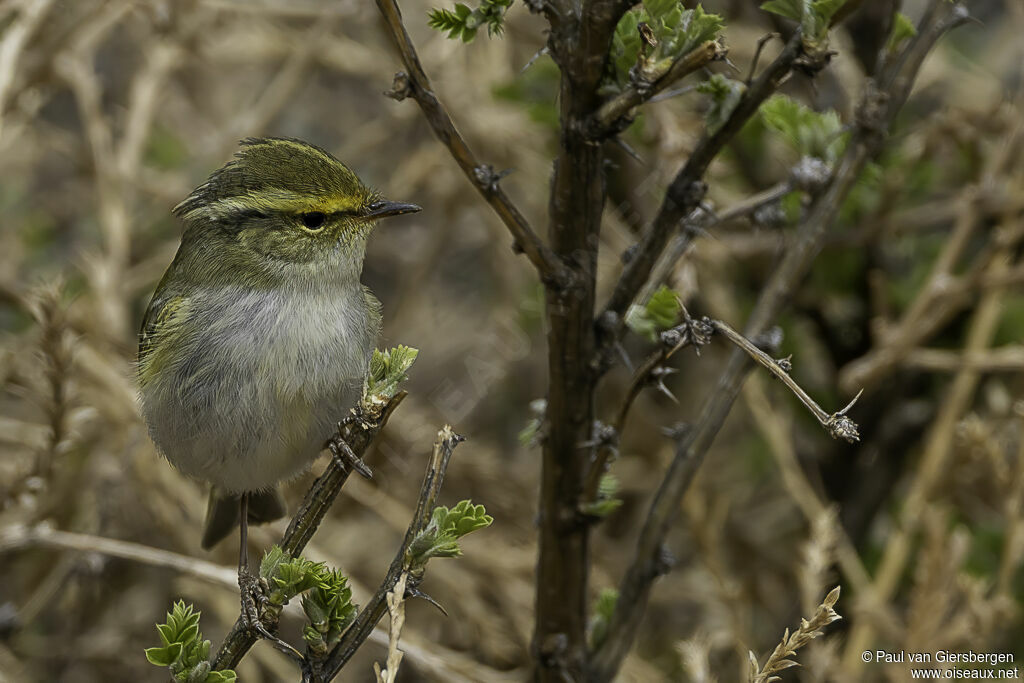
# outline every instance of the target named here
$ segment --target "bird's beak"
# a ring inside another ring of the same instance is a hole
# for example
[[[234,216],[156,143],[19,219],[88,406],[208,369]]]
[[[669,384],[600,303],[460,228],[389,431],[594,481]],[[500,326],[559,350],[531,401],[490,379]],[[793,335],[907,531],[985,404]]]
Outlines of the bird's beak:
[[[372,203],[368,207],[365,217],[376,218],[380,218],[418,212],[422,209],[417,205],[409,203],[405,203],[383,200]]]

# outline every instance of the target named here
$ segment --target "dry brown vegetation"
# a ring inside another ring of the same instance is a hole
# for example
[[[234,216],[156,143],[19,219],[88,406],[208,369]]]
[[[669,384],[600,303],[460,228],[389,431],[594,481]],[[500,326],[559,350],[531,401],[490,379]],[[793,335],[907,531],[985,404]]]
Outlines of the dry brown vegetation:
[[[206,492],[158,457],[138,414],[132,365],[141,314],[180,237],[169,209],[231,154],[242,136],[272,134],[299,137],[326,147],[390,197],[423,205],[423,213],[380,229],[371,240],[364,279],[384,303],[385,343],[419,347],[406,398],[368,458],[376,478],[349,481],[306,555],[346,570],[359,604],[375,589],[405,531],[437,426],[448,422],[469,439],[453,458],[441,502],[483,502],[496,523],[466,541],[464,558],[434,563],[422,588],[447,608],[448,617],[421,601],[406,602],[398,681],[513,681],[530,677],[537,555],[538,448],[519,439],[547,385],[543,297],[529,262],[509,252],[510,237],[435,138],[415,105],[383,97],[400,65],[376,7],[362,2],[259,0],[0,0],[0,682],[163,680],[141,653],[156,642],[153,625],[179,596],[203,610],[203,632],[217,644],[239,612],[230,542],[206,556],[198,548]],[[1024,262],[1024,51],[1024,8],[1018,0],[970,2],[978,20],[944,39],[927,59],[876,169],[852,191],[811,272],[774,323],[785,332],[778,355],[794,354],[792,376],[829,411],[865,390],[851,414],[860,426],[859,444],[833,440],[780,382],[760,370],[752,373],[688,492],[666,544],[675,564],[656,584],[620,681],[748,679],[751,650],[763,665],[785,630],[812,616],[833,585],[841,585],[840,620],[796,654],[803,667],[781,672],[784,681],[906,681],[906,665],[863,664],[862,650],[1011,652],[1024,659],[1024,391]],[[519,5],[510,10],[503,37],[462,44],[426,27],[428,2],[402,1],[405,22],[436,89],[476,153],[497,169],[514,169],[501,185],[535,226],[544,226],[556,138],[556,67],[544,56],[523,70],[545,43],[545,22]],[[673,355],[665,393],[644,389],[632,406],[613,467],[623,503],[591,532],[588,599],[618,584],[630,563],[651,498],[675,452],[664,426],[696,421],[732,348],[718,337],[697,355],[685,348]],[[625,251],[654,216],[666,186],[695,146],[707,100],[691,92],[648,105],[624,138],[642,161],[609,142],[609,185],[598,265],[598,305],[612,293]],[[692,313],[742,325],[794,231],[743,217],[708,226],[664,275]],[[707,200],[720,211],[786,180],[797,157],[755,121],[709,168]],[[873,35],[854,18],[833,32],[834,61],[814,82],[794,76],[783,91],[851,122],[864,78],[863,54]],[[726,18],[729,59],[745,75],[760,35],[779,26],[752,2],[706,2]],[[243,681],[296,680],[294,666],[261,643],[237,670]],[[386,622],[346,670],[344,680],[374,680],[373,663],[389,660]],[[619,363],[604,380],[612,397],[626,394],[632,374]],[[283,524],[249,531],[253,548],[265,548],[281,537]],[[632,334],[623,349],[639,366],[652,345]],[[293,507],[313,480],[310,475],[286,487]],[[607,401],[596,412],[611,423],[620,402]],[[298,621],[286,613],[281,634],[296,638]]]

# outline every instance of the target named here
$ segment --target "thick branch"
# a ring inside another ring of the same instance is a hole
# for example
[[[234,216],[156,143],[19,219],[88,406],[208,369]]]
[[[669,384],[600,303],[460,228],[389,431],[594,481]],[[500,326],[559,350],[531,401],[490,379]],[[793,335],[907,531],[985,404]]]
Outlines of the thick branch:
[[[332,458],[324,472],[314,483],[306,495],[301,506],[289,525],[279,545],[292,557],[299,555],[310,540],[348,478],[352,470],[342,464],[339,458]],[[344,441],[357,458],[361,458],[394,411],[407,394],[401,391],[372,414],[361,406],[356,408],[353,419],[343,423],[336,438]],[[258,635],[246,627],[240,616],[226,637],[212,663],[215,670],[234,668],[258,639]]]
[[[388,95],[398,100],[411,97],[416,101],[436,136],[447,148],[465,175],[508,228],[514,239],[514,249],[525,254],[538,270],[543,281],[559,287],[566,286],[571,275],[560,260],[541,240],[499,185],[500,175],[489,166],[479,162],[457,130],[447,110],[435,95],[410,38],[403,24],[399,8],[394,0],[377,0],[377,4],[407,70],[396,75],[393,89]]]
[[[804,222],[799,227],[796,239],[766,285],[747,324],[746,337],[754,337],[774,319],[810,268],[841,206],[869,159],[881,149],[885,133],[907,96],[924,57],[941,35],[964,19],[957,9],[950,20],[922,26],[917,40],[896,58],[895,65],[881,81],[878,89],[869,87],[860,108],[857,130],[825,191],[815,199]],[[675,457],[653,501],[641,533],[634,559],[621,583],[616,608],[601,649],[593,654],[592,681],[610,681],[630,648],[648,599],[653,581],[667,569],[661,556],[664,540],[677,515],[682,498],[732,406],[752,363],[744,351],[737,350],[732,354],[711,398],[706,404],[697,422],[677,444]]]

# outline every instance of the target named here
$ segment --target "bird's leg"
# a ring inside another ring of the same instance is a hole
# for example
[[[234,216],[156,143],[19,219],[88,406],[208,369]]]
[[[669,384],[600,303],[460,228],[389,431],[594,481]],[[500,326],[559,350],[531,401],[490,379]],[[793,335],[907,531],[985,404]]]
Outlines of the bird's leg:
[[[247,627],[252,630],[257,630],[262,625],[259,616],[259,610],[257,604],[257,595],[262,601],[266,601],[257,576],[249,571],[248,564],[247,530],[248,524],[248,501],[249,495],[246,491],[240,495],[240,543],[238,569],[238,581],[241,598],[241,613]]]
[[[248,491],[240,496],[240,543],[238,573],[238,581],[241,599],[241,616],[243,623],[248,630],[254,631],[261,637],[269,641],[285,654],[300,662],[304,661],[303,655],[293,647],[269,631],[260,619],[260,607],[270,603],[259,576],[249,571],[248,562],[247,530],[248,524]]]

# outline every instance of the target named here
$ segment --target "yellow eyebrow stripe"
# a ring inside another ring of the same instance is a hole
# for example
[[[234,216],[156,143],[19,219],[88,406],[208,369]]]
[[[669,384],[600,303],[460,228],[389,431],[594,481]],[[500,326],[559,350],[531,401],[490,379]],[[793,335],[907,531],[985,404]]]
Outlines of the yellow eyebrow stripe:
[[[360,208],[359,198],[353,197],[330,196],[312,197],[281,188],[269,188],[259,193],[248,193],[217,200],[197,207],[185,214],[184,218],[189,219],[203,218],[215,220],[227,218],[238,213],[255,211],[296,213],[319,212],[327,214],[352,212]]]

